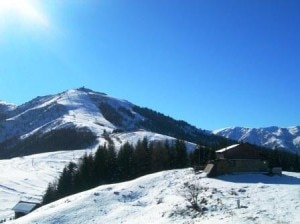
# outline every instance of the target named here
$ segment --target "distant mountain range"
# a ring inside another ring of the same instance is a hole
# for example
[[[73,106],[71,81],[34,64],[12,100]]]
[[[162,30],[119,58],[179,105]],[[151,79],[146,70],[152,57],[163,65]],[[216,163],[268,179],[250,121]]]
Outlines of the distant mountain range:
[[[197,128],[183,121],[179,121],[147,108],[142,108],[127,101],[115,98],[102,93],[85,88],[78,89],[68,90],[58,94],[39,97],[19,106],[0,101],[0,159],[27,155],[44,152],[64,150],[84,149],[106,141],[108,136],[118,145],[130,140],[132,144],[139,138],[146,137],[153,141],[160,141],[171,140],[175,138],[179,138],[188,141],[191,147],[198,143],[205,145],[223,146],[225,144],[230,144],[233,142]]]
[[[214,131],[213,132],[214,134],[242,142],[247,142],[268,148],[275,149],[280,149],[289,151],[295,153],[300,153],[300,126],[296,126],[292,127],[284,128],[273,126],[272,127],[260,128],[252,128],[236,127],[226,128]]]

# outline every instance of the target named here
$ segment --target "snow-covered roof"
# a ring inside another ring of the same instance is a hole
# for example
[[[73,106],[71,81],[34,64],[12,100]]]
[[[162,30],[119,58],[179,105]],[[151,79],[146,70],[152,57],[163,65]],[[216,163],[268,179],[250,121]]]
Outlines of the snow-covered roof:
[[[12,210],[14,210],[16,212],[28,213],[32,211],[38,204],[38,203],[31,202],[27,202],[21,201],[17,203]]]
[[[236,144],[229,146],[216,151],[216,153],[221,153],[236,147],[240,145],[239,144]]]

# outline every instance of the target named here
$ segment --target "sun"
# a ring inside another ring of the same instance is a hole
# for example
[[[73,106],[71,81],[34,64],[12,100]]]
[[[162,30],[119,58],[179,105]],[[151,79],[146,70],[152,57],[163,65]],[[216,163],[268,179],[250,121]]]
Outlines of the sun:
[[[3,24],[8,23],[8,22],[13,20],[18,22],[19,23],[24,23],[37,24],[43,26],[47,26],[49,25],[49,21],[40,8],[37,1],[31,0],[0,0],[0,22]]]

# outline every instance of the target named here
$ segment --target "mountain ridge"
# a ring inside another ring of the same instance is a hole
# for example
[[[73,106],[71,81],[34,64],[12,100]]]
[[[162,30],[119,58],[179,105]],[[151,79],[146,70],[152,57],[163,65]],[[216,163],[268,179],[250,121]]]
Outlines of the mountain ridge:
[[[150,109],[140,107],[126,100],[116,98],[103,93],[84,88],[67,90],[61,93],[37,97],[19,106],[6,106],[9,104],[3,104],[3,110],[0,110],[0,158],[8,158],[36,153],[61,150],[66,150],[81,149],[103,141],[103,133],[134,132],[141,130],[157,133],[166,136],[165,139],[169,139],[169,137],[178,138],[198,144],[211,145],[222,145],[227,144],[227,140],[223,138],[211,134],[185,122],[177,120]]]
[[[293,153],[300,153],[300,126],[291,126],[286,128],[275,126],[266,127],[262,128],[253,128],[241,127],[235,126],[237,127],[230,127],[216,130],[211,133],[213,133],[223,137],[232,139],[238,141],[247,142],[261,146],[273,149],[283,149]]]

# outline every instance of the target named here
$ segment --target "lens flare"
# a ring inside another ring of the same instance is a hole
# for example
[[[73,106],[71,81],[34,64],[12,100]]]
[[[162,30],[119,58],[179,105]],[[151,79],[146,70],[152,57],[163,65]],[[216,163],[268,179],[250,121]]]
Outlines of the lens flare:
[[[0,21],[2,25],[9,22],[10,21],[16,21],[19,23],[26,23],[37,24],[45,27],[49,26],[49,22],[47,18],[43,13],[41,9],[38,6],[38,2],[36,1],[24,0],[0,0]]]

